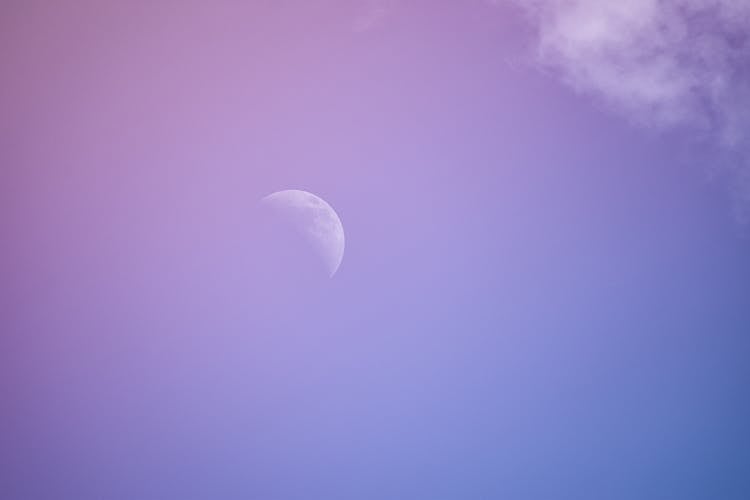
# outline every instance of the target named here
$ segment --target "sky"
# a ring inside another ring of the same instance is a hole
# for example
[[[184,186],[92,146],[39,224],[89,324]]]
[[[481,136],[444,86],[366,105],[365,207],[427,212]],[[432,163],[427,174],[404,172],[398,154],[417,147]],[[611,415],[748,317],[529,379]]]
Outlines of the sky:
[[[745,499],[750,497],[750,364],[750,138],[748,134],[750,3],[739,0],[635,0],[625,3],[588,0],[464,0],[95,2],[62,0],[58,2],[8,1],[0,6],[0,333],[0,497],[10,500],[375,499]],[[339,270],[329,279],[318,256],[281,221],[269,224],[259,209],[261,198],[286,188],[310,191],[334,207],[345,229],[346,248]]]

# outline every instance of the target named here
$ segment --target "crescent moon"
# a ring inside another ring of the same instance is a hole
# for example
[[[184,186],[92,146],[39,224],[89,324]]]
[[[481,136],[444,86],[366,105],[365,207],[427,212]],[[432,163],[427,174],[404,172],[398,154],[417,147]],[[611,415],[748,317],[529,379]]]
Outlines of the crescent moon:
[[[322,258],[329,277],[333,277],[340,265],[343,258],[345,245],[345,238],[343,226],[337,213],[328,203],[319,197],[306,191],[293,189],[275,192],[263,198],[260,202],[274,211],[281,213],[285,219],[291,221],[294,225],[296,230],[301,232],[316,252]]]

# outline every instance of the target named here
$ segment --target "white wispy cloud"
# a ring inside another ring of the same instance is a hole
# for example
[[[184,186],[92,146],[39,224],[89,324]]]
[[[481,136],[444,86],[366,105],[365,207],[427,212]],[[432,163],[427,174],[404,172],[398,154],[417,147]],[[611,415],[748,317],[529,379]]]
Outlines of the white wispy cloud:
[[[538,27],[538,57],[541,64],[552,69],[568,84],[580,92],[596,96],[599,100],[636,123],[659,128],[685,127],[702,131],[722,153],[737,157],[732,169],[736,182],[733,187],[740,203],[738,207],[740,217],[750,216],[750,0],[510,0],[524,6]]]
[[[373,28],[382,22],[390,13],[394,8],[394,2],[391,0],[370,0],[360,5],[360,9],[354,21],[352,28],[355,32],[364,32]]]

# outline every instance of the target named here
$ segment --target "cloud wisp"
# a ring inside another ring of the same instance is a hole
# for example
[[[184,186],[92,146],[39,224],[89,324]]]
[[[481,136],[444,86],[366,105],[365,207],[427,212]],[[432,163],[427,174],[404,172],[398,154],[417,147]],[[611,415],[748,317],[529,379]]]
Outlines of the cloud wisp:
[[[393,2],[389,0],[372,0],[363,4],[352,26],[353,31],[358,32],[366,32],[381,24],[394,8]]]
[[[748,223],[750,217],[750,0],[638,0],[616,1],[590,0],[512,0],[524,6],[538,27],[538,58],[543,65],[554,70],[565,82],[578,91],[595,96],[602,102],[637,124],[658,128],[688,128],[701,131],[722,154],[735,158],[731,168],[737,200],[738,217]]]

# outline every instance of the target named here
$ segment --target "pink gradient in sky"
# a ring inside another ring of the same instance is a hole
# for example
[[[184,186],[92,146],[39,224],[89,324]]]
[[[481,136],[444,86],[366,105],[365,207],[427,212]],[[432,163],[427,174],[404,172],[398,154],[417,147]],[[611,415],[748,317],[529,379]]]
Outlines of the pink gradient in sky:
[[[750,318],[750,249],[730,211],[725,182],[704,179],[716,150],[674,131],[636,128],[586,92],[576,93],[550,70],[523,62],[540,40],[532,18],[511,3],[467,2],[312,2],[5,2],[0,9],[0,391],[0,497],[10,500],[514,498],[647,499],[746,499],[750,493],[750,401],[747,394]],[[314,256],[290,234],[262,224],[257,202],[281,189],[305,189],[334,205],[346,231],[346,255],[332,280],[316,272]]]

